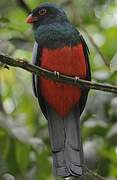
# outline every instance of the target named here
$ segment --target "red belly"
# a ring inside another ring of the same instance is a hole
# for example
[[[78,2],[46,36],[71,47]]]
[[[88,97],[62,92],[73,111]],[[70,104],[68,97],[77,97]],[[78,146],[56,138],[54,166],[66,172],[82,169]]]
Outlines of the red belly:
[[[60,49],[56,49],[50,50],[46,48],[43,49],[42,53],[41,62],[40,66],[49,70],[53,71],[57,71],[63,74],[73,76],[77,76],[81,78],[85,78],[86,76],[86,64],[82,46],[80,43],[79,45],[72,47],[65,47]],[[42,77],[40,77],[39,80],[39,86],[41,90],[41,93],[45,100],[49,105],[53,107],[53,108],[62,118],[66,116],[74,106],[75,104],[79,102],[81,95],[81,91],[79,87],[75,87],[70,85],[65,85],[62,83],[57,83]]]

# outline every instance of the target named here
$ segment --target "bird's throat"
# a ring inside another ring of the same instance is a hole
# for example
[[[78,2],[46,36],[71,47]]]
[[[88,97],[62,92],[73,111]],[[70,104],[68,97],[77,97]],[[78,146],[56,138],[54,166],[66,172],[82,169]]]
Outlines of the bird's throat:
[[[62,23],[55,23],[34,27],[34,32],[36,41],[40,44],[40,46],[51,49],[60,48],[64,47],[65,46],[72,46],[77,44],[79,40],[78,37],[78,32],[75,31],[70,23],[66,22]]]

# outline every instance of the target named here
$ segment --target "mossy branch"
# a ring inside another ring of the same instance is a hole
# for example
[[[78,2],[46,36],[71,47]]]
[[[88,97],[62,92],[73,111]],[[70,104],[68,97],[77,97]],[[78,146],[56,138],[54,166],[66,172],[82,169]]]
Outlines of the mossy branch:
[[[59,75],[55,75],[55,73],[46,69],[44,69],[40,67],[33,65],[27,61],[22,59],[13,59],[13,58],[6,55],[0,54],[0,59],[1,65],[3,64],[5,66],[9,65],[14,67],[18,67],[26,70],[39,76],[43,76],[47,78],[58,82],[62,82],[62,83],[71,85],[76,86],[80,86],[82,88],[94,89],[96,90],[108,92],[112,93],[116,93],[117,95],[117,86],[109,85],[110,84],[105,84],[94,82],[92,82],[77,78],[77,79],[74,77],[68,76],[61,74],[58,76]]]

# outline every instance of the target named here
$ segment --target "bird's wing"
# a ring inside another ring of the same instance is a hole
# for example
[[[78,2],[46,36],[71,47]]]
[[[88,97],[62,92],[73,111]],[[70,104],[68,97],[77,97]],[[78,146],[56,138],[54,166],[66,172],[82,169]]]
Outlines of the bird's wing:
[[[86,80],[91,81],[91,73],[89,61],[89,52],[90,54],[89,49],[85,41],[82,36],[83,35],[80,35],[80,39],[82,44],[84,53],[87,66],[87,71]]]
[[[81,34],[80,36],[80,40],[82,44],[83,49],[85,58],[87,70],[86,76],[86,80],[91,81],[91,73],[89,61],[89,50],[87,45],[85,41],[82,36]],[[87,99],[89,89],[87,88],[82,88],[82,95],[80,101],[80,114],[83,112]]]
[[[35,95],[38,99],[41,109],[43,113],[47,120],[46,102],[45,104],[43,97],[42,98],[41,93],[39,87],[39,85],[38,81],[39,83],[37,76],[33,74],[32,78],[33,82],[32,80],[33,90]],[[42,49],[39,44],[35,42],[33,50],[33,55],[32,60],[33,64],[38,66],[40,65],[40,61],[41,57]]]

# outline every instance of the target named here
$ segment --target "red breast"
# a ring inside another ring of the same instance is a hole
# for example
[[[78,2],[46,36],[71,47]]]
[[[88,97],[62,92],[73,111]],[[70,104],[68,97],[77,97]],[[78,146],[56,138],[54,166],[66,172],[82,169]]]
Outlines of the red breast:
[[[44,48],[42,52],[41,62],[40,66],[49,70],[53,71],[57,71],[63,74],[73,76],[77,76],[81,78],[85,78],[86,76],[86,72],[87,68],[82,46],[80,43],[79,45],[71,47],[66,46],[66,47],[58,49],[50,49]],[[50,106],[52,106],[55,111],[63,118],[67,115],[74,106],[75,104],[79,102],[81,95],[81,91],[79,87],[75,87],[71,85],[65,85],[62,83],[57,83],[42,77],[39,80],[40,87],[41,89],[41,93],[45,100],[46,101],[47,101]]]

